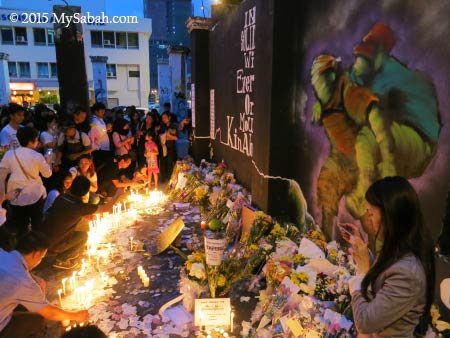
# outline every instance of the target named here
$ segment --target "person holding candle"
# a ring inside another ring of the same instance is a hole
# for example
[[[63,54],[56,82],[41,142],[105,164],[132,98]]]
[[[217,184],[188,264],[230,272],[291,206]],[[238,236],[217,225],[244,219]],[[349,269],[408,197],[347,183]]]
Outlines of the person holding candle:
[[[42,233],[31,231],[20,238],[15,250],[11,252],[6,252],[0,249],[0,286],[0,338],[46,337],[46,326],[44,318],[57,321],[72,320],[79,322],[86,322],[89,318],[87,310],[71,312],[50,304],[45,297],[45,281],[32,275],[31,270],[40,264],[50,245],[48,238]],[[13,311],[18,305],[22,305],[27,311]]]
[[[125,154],[117,157],[114,166],[105,167],[103,171],[99,175],[99,193],[105,196],[110,197],[115,196],[119,193],[118,189],[123,188],[131,187],[132,188],[139,188],[143,185],[133,180],[129,179],[127,176],[128,173],[127,170],[132,163],[132,159],[129,154]]]
[[[77,229],[77,224],[81,221],[83,217],[92,215],[96,212],[100,213],[109,211],[112,207],[114,200],[112,200],[106,204],[100,206],[87,203],[91,183],[85,176],[78,176],[73,180],[69,193],[59,195],[55,200],[53,204],[48,211],[45,219],[42,225],[38,230],[43,232],[49,237],[51,245],[49,251],[57,254],[56,260],[53,266],[60,269],[71,269],[77,266],[76,258],[78,258],[80,249],[83,249],[88,237],[86,232]]]
[[[401,177],[385,177],[371,185],[365,195],[367,202],[367,214],[371,224],[372,233],[378,241],[379,248],[374,261],[370,262],[368,246],[362,239],[356,226],[347,223],[341,234],[352,246],[350,250],[357,266],[357,275],[348,282],[352,301],[354,322],[359,333],[367,334],[371,337],[413,337],[415,329],[427,329],[430,318],[430,310],[434,293],[435,269],[433,247],[428,230],[425,226],[417,193],[408,181]]]

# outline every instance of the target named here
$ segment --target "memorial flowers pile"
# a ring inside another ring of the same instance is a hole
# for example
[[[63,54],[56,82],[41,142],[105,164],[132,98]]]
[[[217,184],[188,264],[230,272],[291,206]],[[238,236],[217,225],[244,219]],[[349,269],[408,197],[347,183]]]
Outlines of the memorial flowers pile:
[[[202,217],[209,224],[221,225],[214,227],[225,240],[226,244],[219,263],[212,268],[207,265],[204,248],[198,247],[189,257],[181,276],[182,293],[188,293],[196,290],[196,297],[226,297],[237,282],[248,280],[248,291],[258,294],[258,301],[249,321],[242,322],[241,337],[353,337],[357,334],[350,315],[351,309],[348,282],[355,272],[355,265],[351,257],[335,241],[327,243],[323,233],[317,229],[309,230],[291,223],[283,223],[260,211],[254,212],[254,219],[249,229],[242,229],[242,207],[250,204],[248,192],[235,182],[234,175],[228,171],[224,163],[217,165],[204,162],[198,167],[189,162],[179,162],[170,183],[172,198],[199,205],[202,213]],[[450,327],[435,314],[432,328],[428,337],[433,337],[432,333],[448,331]]]

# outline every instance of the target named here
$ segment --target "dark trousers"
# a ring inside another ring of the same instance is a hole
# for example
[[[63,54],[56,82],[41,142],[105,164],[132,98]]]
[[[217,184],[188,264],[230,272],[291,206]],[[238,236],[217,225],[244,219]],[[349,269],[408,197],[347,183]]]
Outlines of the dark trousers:
[[[168,141],[166,142],[167,150],[167,155],[166,157],[160,156],[160,166],[161,180],[164,181],[169,181],[171,177],[174,167],[176,160],[175,141]]]
[[[42,197],[35,203],[30,205],[22,206],[18,206],[10,204],[9,209],[8,219],[7,223],[9,228],[13,232],[19,237],[26,233],[30,230],[29,226],[31,223],[31,229],[36,228],[40,228],[43,218],[43,210],[44,200]]]
[[[74,231],[68,235],[61,241],[50,248],[49,251],[57,253],[57,260],[66,260],[72,257],[79,251],[83,249],[87,241],[88,237],[87,233],[83,231]]]
[[[11,320],[7,325],[0,333],[0,338],[42,338],[47,337],[47,329],[46,325],[45,320],[42,316],[36,313],[27,312],[23,311],[14,311]]]

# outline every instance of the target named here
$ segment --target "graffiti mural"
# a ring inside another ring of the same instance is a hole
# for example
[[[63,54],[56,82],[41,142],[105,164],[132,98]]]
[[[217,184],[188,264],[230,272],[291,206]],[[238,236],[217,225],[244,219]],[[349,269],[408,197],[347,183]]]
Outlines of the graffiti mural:
[[[338,213],[339,202],[344,195],[346,209],[355,218],[360,220],[366,231],[371,234],[370,224],[365,221],[366,208],[364,194],[372,182],[383,177],[399,175],[409,179],[421,176],[435,154],[440,128],[440,121],[437,99],[433,84],[425,74],[409,68],[390,53],[396,42],[396,36],[389,26],[382,22],[377,22],[353,49],[353,64],[347,69],[342,68],[340,59],[330,55],[319,55],[314,59],[311,69],[311,82],[316,100],[312,113],[312,122],[322,124],[330,144],[330,152],[320,171],[317,186],[318,204],[322,212],[322,225],[329,237],[332,236],[333,219]]]

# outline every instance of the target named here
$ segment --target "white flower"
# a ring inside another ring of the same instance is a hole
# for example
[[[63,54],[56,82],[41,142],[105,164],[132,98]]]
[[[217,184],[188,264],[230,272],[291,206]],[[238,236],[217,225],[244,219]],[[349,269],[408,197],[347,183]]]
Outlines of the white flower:
[[[193,263],[191,269],[189,273],[189,276],[192,276],[198,279],[203,280],[201,279],[206,279],[206,272],[205,267],[203,263]]]

